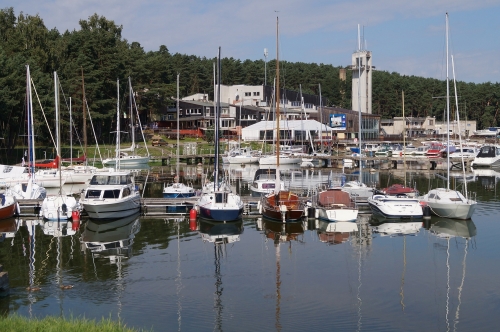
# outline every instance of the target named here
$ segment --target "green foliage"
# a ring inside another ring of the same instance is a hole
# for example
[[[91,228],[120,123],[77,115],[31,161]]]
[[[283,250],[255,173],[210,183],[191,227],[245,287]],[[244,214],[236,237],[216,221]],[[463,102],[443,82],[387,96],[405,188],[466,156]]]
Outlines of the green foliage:
[[[114,141],[111,132],[115,130],[117,90],[116,81],[120,78],[120,106],[127,108],[127,77],[131,77],[137,105],[143,120],[173,105],[172,97],[176,95],[176,74],[180,73],[180,96],[206,92],[213,99],[213,70],[215,59],[175,53],[171,54],[167,46],[161,45],[157,51],[145,52],[139,42],[130,42],[122,38],[122,26],[97,14],[79,21],[80,29],[61,33],[55,29],[47,30],[41,17],[21,13],[16,16],[13,8],[0,9],[0,129],[4,138],[0,143],[8,149],[23,143],[20,135],[25,134],[25,65],[29,64],[39,100],[34,96],[36,140],[39,144],[51,145],[50,135],[41,110],[42,106],[51,127],[54,120],[54,95],[53,72],[57,70],[63,93],[61,99],[62,141],[68,141],[69,97],[72,98],[73,119],[77,126],[78,136],[82,138],[83,85],[87,103],[100,144]],[[405,90],[405,113],[409,116],[436,116],[437,120],[442,120],[445,108],[444,96],[446,92],[445,82],[439,80],[379,71],[373,71],[373,113],[388,119],[402,114],[401,92]],[[320,84],[324,105],[351,109],[351,71],[346,69],[346,80],[341,80],[339,76],[343,68],[322,64],[280,61],[280,86],[298,92],[300,86],[304,94],[318,94]],[[457,82],[461,118],[478,120],[478,128],[499,125],[500,83],[486,83],[480,84]],[[224,58],[222,62],[222,83],[228,85],[236,84],[257,85],[263,84],[265,63],[261,60],[254,61]],[[270,60],[267,64],[267,85],[272,86],[276,70],[276,60]],[[88,124],[88,137],[92,137]]]

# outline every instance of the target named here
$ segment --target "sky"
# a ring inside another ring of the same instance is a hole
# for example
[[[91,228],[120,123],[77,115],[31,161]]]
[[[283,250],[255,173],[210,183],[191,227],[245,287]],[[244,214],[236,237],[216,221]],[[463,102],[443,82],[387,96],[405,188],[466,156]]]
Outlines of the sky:
[[[248,1],[234,0],[92,0],[0,0],[0,8],[13,7],[16,15],[21,13],[40,16],[48,29],[56,28],[59,32],[80,30],[79,20],[85,20],[95,13],[123,26],[122,37],[131,42],[138,42],[147,51],[157,51],[161,45],[166,45],[170,52],[212,58],[216,56],[218,46],[222,49],[222,57],[230,57],[242,60],[265,60],[264,49],[268,50],[267,60],[276,59],[276,18],[279,17],[279,43],[280,61],[330,64],[334,66],[349,66],[352,54],[357,49],[358,25],[361,27],[365,48],[372,52],[373,65],[379,70],[409,75],[446,79],[446,58],[445,13],[449,12],[449,54],[453,55],[456,80],[477,83],[500,82],[500,0],[399,0],[252,0]],[[453,78],[450,59],[449,78]]]

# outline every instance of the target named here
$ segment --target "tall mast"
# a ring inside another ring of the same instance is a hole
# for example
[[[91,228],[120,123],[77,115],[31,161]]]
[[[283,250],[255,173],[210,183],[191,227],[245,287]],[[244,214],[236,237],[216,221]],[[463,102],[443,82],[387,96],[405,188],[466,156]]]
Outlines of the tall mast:
[[[178,179],[179,180],[180,180],[179,169],[179,129],[180,131],[179,122],[179,72],[177,75],[177,98],[176,102],[177,120],[177,149],[176,154],[177,152],[177,160],[176,175]]]
[[[131,132],[132,148],[132,152],[135,156],[135,131],[134,122],[133,109],[132,94],[133,92],[131,84],[131,79],[129,75],[128,79],[129,87],[129,95],[130,115],[130,122]]]
[[[86,101],[84,83],[83,68],[81,68],[82,80],[82,99],[83,119],[83,134],[84,148],[85,166],[87,163],[87,138],[86,119]]]
[[[119,79],[117,79],[117,121],[116,140],[116,149],[115,156],[116,160],[115,165],[115,170],[119,170],[120,168],[120,164],[119,166],[120,160],[120,150],[119,152],[120,144],[120,121],[119,102]]]
[[[359,181],[361,184],[362,180],[362,150],[361,152],[362,144],[362,119],[361,100],[361,96],[360,92],[361,86],[360,81],[361,83],[361,47],[360,30],[360,26],[358,23],[358,79],[358,98],[359,120],[359,133],[358,137],[359,143]]]
[[[277,52],[276,59],[276,82],[277,80],[276,87],[276,126],[277,130],[276,135],[276,143],[277,163],[277,167],[279,167],[280,155],[280,129],[279,125],[280,115],[280,92],[279,77],[279,47],[278,43],[279,29],[278,17],[277,16],[276,41],[276,48]]]
[[[69,97],[69,114],[70,122],[69,120],[70,126],[69,124],[70,128],[69,132],[70,138],[70,163],[72,166],[72,128],[73,130],[72,123],[72,99],[73,98]]]
[[[449,109],[450,105],[449,94],[449,61],[448,56],[449,58],[448,49],[448,13],[446,13],[446,92],[447,90],[446,98],[447,120],[447,165],[450,165],[450,161],[449,144],[450,144],[449,137]],[[450,181],[449,168],[448,166],[447,177],[447,190],[451,189],[450,188]]]
[[[56,140],[56,152],[57,156],[56,160],[59,160],[57,167],[58,168],[59,178],[59,195],[63,194],[62,193],[61,191],[62,187],[61,168],[60,157],[61,159],[60,135],[60,131],[59,106],[58,79],[57,74],[54,70],[54,75],[55,97],[55,118],[56,126],[55,124]]]
[[[220,95],[221,73],[221,47],[218,48],[217,71],[217,93],[215,113],[215,133],[214,137],[215,141],[215,167],[214,186],[214,190],[217,190],[218,186],[218,179],[219,165],[218,161],[219,155],[219,126],[220,106],[221,108],[220,99]]]
[[[405,139],[406,135],[406,126],[405,113],[404,104],[405,106],[404,97],[404,89],[402,92],[402,112],[404,124],[403,137],[403,148],[404,158],[403,162],[404,164],[404,186],[406,186],[406,143]]]
[[[34,140],[34,131],[33,110],[32,97],[31,82],[31,78],[30,74],[29,65],[27,65],[27,95],[28,119],[28,161],[29,171],[33,178],[34,174],[35,153]]]

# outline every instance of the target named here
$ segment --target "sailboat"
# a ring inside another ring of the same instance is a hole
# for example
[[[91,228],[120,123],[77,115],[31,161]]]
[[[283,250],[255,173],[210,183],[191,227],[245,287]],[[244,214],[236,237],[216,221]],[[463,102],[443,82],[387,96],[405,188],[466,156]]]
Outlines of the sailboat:
[[[373,213],[383,217],[392,219],[409,218],[417,219],[423,217],[423,212],[419,200],[413,197],[410,197],[403,192],[411,192],[411,188],[407,188],[403,186],[393,187],[395,190],[396,188],[402,193],[394,195],[390,195],[386,193],[380,194],[375,194],[367,199],[368,204]],[[406,185],[406,153],[404,159],[404,181]],[[403,119],[405,119],[404,114],[404,90],[402,93],[403,115]],[[404,132],[404,137],[406,136],[406,132]],[[386,190],[390,190],[388,187]]]
[[[120,171],[120,160],[119,156],[120,144],[120,119],[119,96],[119,80],[117,80],[117,114],[116,159],[115,169],[108,169],[108,171],[96,172],[93,176],[89,185],[83,193],[80,203],[91,219],[117,219],[129,216],[139,212],[141,207],[140,193],[136,188],[132,171]]]
[[[33,199],[44,198],[46,195],[46,189],[42,186],[38,184],[34,170],[35,160],[34,128],[33,109],[31,83],[31,79],[29,65],[26,65],[26,95],[27,115],[28,133],[27,131],[28,143],[28,171],[29,177],[25,184],[18,179],[19,183],[9,186],[5,192],[5,196],[11,196],[17,199]]]
[[[441,188],[431,189],[426,195],[419,197],[420,202],[429,206],[432,214],[436,215],[440,217],[455,219],[470,219],[476,209],[477,203],[476,201],[469,198],[465,188],[465,196],[459,191],[450,189],[450,171],[448,166],[447,173],[447,188]],[[447,108],[447,141],[449,146],[450,139],[449,135],[450,111],[449,72],[448,38],[448,13],[446,13],[446,79],[447,93],[446,98]],[[447,157],[447,165],[450,165],[450,155],[448,152]]]
[[[61,163],[58,162],[58,169],[56,174],[60,180],[58,195],[48,196],[44,198],[40,211],[40,216],[47,220],[58,220],[56,221],[72,218],[74,211],[79,214],[80,206],[74,197],[70,195],[63,195],[62,180]],[[55,127],[56,131],[56,147],[58,160],[61,158],[61,154],[60,123],[59,119],[60,115],[59,106],[59,80],[56,72],[54,72],[55,96],[55,121],[56,123]]]
[[[133,91],[130,77],[128,78],[129,92],[130,119],[131,141],[131,146],[128,148],[120,149],[118,155],[113,158],[108,158],[103,160],[103,165],[110,166],[115,166],[118,162],[124,166],[137,166],[144,165],[148,163],[150,159],[149,152],[147,156],[140,156],[135,154],[136,145],[135,142],[135,128],[134,121],[135,115],[133,111],[134,109],[135,100],[133,97],[134,92]],[[142,127],[139,122],[139,127],[142,134]],[[144,139],[144,143],[147,151],[147,145]],[[127,152],[132,152],[132,155],[128,155]]]
[[[163,190],[163,198],[183,198],[195,196],[196,192],[192,187],[188,186],[183,183],[179,182],[180,175],[179,168],[180,161],[179,158],[179,145],[180,147],[179,138],[179,79],[179,73],[177,76],[177,102],[176,100],[177,110],[177,153],[176,174],[175,179],[174,177],[175,182],[169,186],[165,186]]]
[[[200,217],[206,219],[216,221],[221,221],[225,222],[239,219],[242,215],[244,205],[239,195],[231,191],[224,181],[219,181],[219,146],[220,106],[220,91],[221,71],[220,46],[218,51],[217,78],[217,93],[215,113],[215,133],[214,137],[215,143],[215,154],[214,181],[210,184],[213,189],[204,188],[202,194],[194,207],[199,213]]]
[[[276,183],[274,192],[262,197],[259,208],[265,218],[276,220],[280,220],[284,222],[297,221],[301,219],[304,215],[304,204],[297,195],[289,190],[281,190],[279,171],[280,159],[280,154],[279,147],[276,150]],[[278,18],[277,19],[277,43],[276,47],[277,51],[276,64],[276,82],[277,80],[276,96],[276,147],[280,146],[280,130],[279,126],[280,118],[280,104],[279,81],[279,58],[278,35],[279,31]]]

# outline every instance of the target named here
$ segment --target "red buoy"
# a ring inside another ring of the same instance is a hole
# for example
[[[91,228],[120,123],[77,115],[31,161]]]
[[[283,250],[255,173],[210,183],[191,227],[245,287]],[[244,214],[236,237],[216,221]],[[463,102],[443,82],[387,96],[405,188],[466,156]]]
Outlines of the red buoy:
[[[76,211],[72,211],[72,221],[80,221],[80,215],[79,211],[75,210]]]
[[[80,225],[80,221],[79,220],[77,221],[73,220],[72,223],[72,230],[74,231],[78,230]]]
[[[191,231],[196,231],[197,229],[197,224],[196,219],[190,219],[189,226]]]
[[[197,212],[193,207],[190,211],[189,216],[190,214],[190,220],[196,220],[197,216]]]

